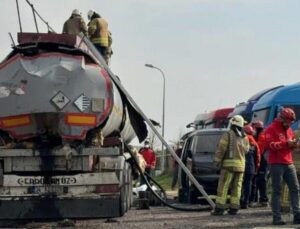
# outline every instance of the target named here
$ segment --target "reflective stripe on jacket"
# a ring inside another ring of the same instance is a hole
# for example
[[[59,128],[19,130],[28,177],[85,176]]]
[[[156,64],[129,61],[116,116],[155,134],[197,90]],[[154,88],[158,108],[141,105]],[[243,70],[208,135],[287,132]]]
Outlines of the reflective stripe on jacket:
[[[248,137],[240,137],[235,134],[233,130],[229,130],[228,132],[224,133],[219,142],[215,155],[215,161],[221,163],[221,167],[224,168],[237,172],[243,172],[245,169],[245,154],[248,152],[249,148],[249,142],[247,138]]]
[[[90,39],[92,42],[93,43],[99,45],[103,47],[108,47],[109,45],[108,32],[109,34],[108,28],[108,24],[105,19],[101,18],[95,18],[91,20],[88,27],[88,32]]]

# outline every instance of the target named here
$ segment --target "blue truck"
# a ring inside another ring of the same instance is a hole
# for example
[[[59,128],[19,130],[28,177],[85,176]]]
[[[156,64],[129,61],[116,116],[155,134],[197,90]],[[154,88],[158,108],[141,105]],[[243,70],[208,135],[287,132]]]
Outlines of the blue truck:
[[[295,111],[296,115],[296,122],[292,125],[292,129],[297,129],[300,119],[300,83],[293,84],[278,88],[277,90],[270,91],[261,97],[259,101],[253,106],[253,112],[252,121],[259,120],[263,121],[267,127],[277,115],[279,110],[283,107],[290,107]]]
[[[246,101],[248,102],[242,102],[236,105],[233,111],[228,115],[228,119],[234,116],[235,115],[239,115],[243,116],[246,121],[249,122],[250,122],[253,114],[253,106],[266,94],[270,92],[278,90],[278,89],[283,87],[283,85],[279,85],[281,86],[278,86],[262,90],[255,94]]]

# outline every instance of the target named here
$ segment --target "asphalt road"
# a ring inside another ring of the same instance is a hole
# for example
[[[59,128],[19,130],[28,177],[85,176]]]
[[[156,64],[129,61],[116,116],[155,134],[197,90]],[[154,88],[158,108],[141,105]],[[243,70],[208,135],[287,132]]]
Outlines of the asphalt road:
[[[186,212],[174,210],[166,207],[152,207],[148,210],[142,210],[132,209],[123,216],[123,217],[110,220],[105,219],[89,220],[79,220],[74,222],[68,226],[67,222],[65,226],[68,228],[94,228],[117,229],[135,229],[139,228],[148,229],[160,228],[173,229],[182,229],[215,228],[213,229],[222,228],[280,228],[272,226],[272,217],[270,208],[252,208],[244,210],[240,210],[239,214],[235,216],[228,215],[220,216],[211,216],[209,211],[201,212]],[[26,225],[27,228],[60,228],[64,225],[60,222],[49,222],[47,223],[31,223]],[[288,224],[281,228],[300,228],[300,225],[292,225],[292,215],[287,213],[282,216]]]

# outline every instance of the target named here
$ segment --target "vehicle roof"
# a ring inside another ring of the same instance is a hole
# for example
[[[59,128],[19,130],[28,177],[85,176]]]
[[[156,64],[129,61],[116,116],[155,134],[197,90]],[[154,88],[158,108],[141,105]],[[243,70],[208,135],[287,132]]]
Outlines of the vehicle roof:
[[[255,101],[259,100],[262,96],[269,92],[282,87],[285,85],[280,85],[275,87],[265,89],[258,92],[249,98],[248,101]]]
[[[243,102],[242,102],[238,104],[237,104],[231,113],[229,113],[227,117],[230,118],[234,116],[235,115],[243,115],[246,111],[248,103],[247,101],[247,103]]]
[[[299,100],[300,94],[300,83],[297,83],[293,84],[278,88],[265,94],[258,102],[254,105],[253,110],[259,110],[270,106],[273,104],[287,104],[291,103],[296,104],[300,104],[300,98]]]
[[[201,113],[196,116],[194,121],[195,125],[197,123],[203,122],[203,123],[207,120],[208,116],[209,113],[205,112],[206,113]]]
[[[205,135],[210,135],[214,134],[223,133],[229,130],[226,128],[212,128],[210,129],[204,129],[196,130],[191,133],[190,134],[188,137],[189,138],[194,136]]]
[[[232,112],[234,108],[232,107],[228,108],[225,108],[217,109],[213,111],[210,112],[208,116],[208,119],[217,118],[222,118],[222,117],[226,118],[230,112]]]
[[[281,85],[274,87],[265,89],[258,92],[252,96],[246,101],[248,102],[243,102],[236,105],[234,109],[228,116],[229,118],[234,116],[235,115],[245,115],[249,113],[250,114],[253,109],[255,104],[266,94],[273,91],[279,89],[277,88],[285,87],[282,85]]]

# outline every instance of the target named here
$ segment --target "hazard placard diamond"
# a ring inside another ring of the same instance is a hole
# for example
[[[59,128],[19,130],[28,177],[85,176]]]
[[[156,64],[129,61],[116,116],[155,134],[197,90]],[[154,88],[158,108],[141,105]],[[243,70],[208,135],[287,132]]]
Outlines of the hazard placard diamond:
[[[90,105],[91,101],[90,102],[90,98],[87,97],[83,94],[79,96],[74,103],[78,109],[82,112],[86,110]]]
[[[51,101],[57,108],[61,110],[62,109],[70,102],[70,98],[69,100],[68,97],[64,95],[60,90],[51,100]]]

